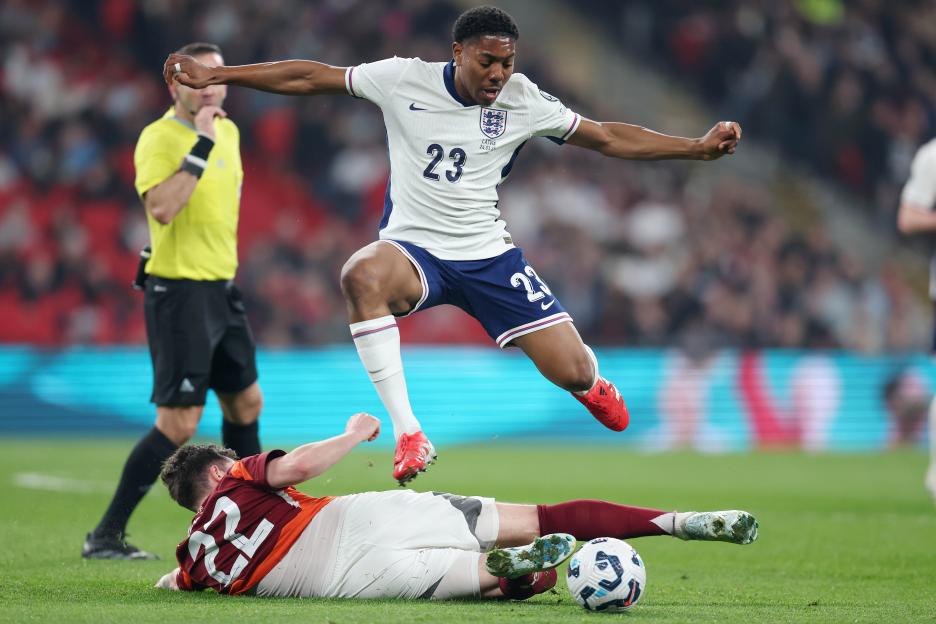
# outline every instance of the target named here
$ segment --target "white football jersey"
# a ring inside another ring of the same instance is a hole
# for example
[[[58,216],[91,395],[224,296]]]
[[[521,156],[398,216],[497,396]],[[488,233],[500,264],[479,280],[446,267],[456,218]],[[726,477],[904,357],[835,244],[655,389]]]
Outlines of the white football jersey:
[[[936,209],[936,138],[919,147],[912,163],[910,177],[902,190],[901,202],[929,212]],[[930,266],[930,282],[929,289],[931,298],[936,300],[936,255],[933,255]]]
[[[381,108],[386,126],[391,170],[379,238],[410,242],[445,260],[472,260],[496,257],[514,246],[498,209],[497,187],[509,173],[522,146],[533,136],[545,136],[563,142],[577,130],[581,117],[567,108],[556,98],[541,91],[525,75],[514,72],[490,107],[466,103],[458,96],[454,83],[454,62],[425,62],[418,58],[392,58],[347,68],[345,79],[349,94],[374,102]]]

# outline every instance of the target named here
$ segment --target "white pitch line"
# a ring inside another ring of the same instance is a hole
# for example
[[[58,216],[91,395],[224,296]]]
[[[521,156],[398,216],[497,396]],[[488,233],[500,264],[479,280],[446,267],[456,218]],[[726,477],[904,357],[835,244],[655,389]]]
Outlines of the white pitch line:
[[[89,481],[38,473],[15,473],[12,480],[14,485],[27,489],[84,494],[89,494],[107,491],[112,488],[113,484]]]

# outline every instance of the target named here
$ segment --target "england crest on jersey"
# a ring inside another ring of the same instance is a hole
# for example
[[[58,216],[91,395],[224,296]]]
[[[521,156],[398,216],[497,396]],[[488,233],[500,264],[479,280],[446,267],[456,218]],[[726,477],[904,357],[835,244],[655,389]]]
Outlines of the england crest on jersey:
[[[503,135],[506,129],[507,111],[490,108],[481,108],[480,113],[480,128],[483,134],[488,138],[495,139]]]

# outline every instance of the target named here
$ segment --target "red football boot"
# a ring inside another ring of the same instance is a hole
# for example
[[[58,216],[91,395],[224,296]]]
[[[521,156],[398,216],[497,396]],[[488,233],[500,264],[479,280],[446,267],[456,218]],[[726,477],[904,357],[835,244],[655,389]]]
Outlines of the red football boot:
[[[394,457],[393,477],[397,480],[400,486],[404,486],[417,477],[419,473],[425,472],[436,459],[436,454],[433,446],[421,430],[411,434],[402,434],[398,440]]]
[[[556,585],[557,579],[557,574],[555,569],[551,569],[533,573],[515,579],[499,578],[499,586],[505,598],[515,600],[524,600],[536,595],[541,594],[551,589]]]
[[[600,376],[597,382],[591,390],[583,396],[572,394],[579,402],[583,404],[598,421],[611,430],[618,431],[624,430],[629,425],[629,415],[625,404],[620,394],[614,385]]]

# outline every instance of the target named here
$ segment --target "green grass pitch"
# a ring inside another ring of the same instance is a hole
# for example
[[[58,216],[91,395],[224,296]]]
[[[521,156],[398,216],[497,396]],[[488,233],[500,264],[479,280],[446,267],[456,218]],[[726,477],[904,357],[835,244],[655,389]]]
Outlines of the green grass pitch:
[[[162,556],[163,562],[84,562],[79,555],[81,541],[103,511],[131,442],[65,441],[0,439],[0,486],[3,577],[0,581],[0,622],[157,622],[164,624],[194,620],[345,623],[474,622],[594,622],[625,618],[635,622],[936,622],[936,509],[921,486],[926,457],[917,452],[857,455],[759,454],[742,455],[640,454],[603,447],[570,449],[496,445],[480,448],[442,448],[439,464],[415,482],[416,489],[486,495],[513,502],[554,502],[578,497],[599,498],[666,509],[745,508],[760,520],[760,540],[748,547],[717,543],[688,543],[665,537],[632,540],[649,569],[646,594],[631,613],[619,615],[587,613],[572,601],[561,580],[556,591],[523,603],[423,602],[265,599],[162,592],[151,587],[159,576],[173,566],[174,546],[186,530],[191,515],[172,503],[160,485],[147,497],[130,524],[131,541]],[[391,488],[389,454],[356,451],[325,477],[302,488],[321,495]],[[74,492],[54,491],[70,485]]]

